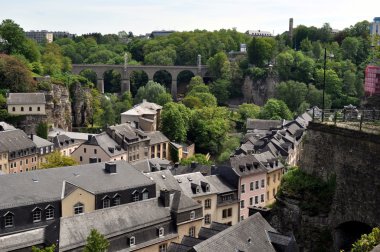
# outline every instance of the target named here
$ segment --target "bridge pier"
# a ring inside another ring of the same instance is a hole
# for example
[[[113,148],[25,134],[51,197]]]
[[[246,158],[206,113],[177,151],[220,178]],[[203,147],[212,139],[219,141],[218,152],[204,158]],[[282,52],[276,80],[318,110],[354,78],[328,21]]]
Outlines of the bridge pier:
[[[172,79],[171,88],[171,94],[174,101],[178,100],[177,99],[177,81],[176,79]]]
[[[121,85],[121,92],[122,94],[127,91],[130,91],[130,79],[123,79]]]
[[[96,86],[100,93],[104,93],[104,79],[97,79],[97,84]]]

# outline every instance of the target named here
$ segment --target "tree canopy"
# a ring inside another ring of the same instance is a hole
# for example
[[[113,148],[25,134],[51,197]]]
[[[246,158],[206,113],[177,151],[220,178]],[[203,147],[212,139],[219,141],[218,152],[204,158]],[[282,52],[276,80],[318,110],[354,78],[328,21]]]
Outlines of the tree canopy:
[[[106,252],[110,244],[109,243],[107,239],[100,233],[95,229],[92,229],[88,237],[87,238],[87,242],[85,246],[83,251],[86,252]]]

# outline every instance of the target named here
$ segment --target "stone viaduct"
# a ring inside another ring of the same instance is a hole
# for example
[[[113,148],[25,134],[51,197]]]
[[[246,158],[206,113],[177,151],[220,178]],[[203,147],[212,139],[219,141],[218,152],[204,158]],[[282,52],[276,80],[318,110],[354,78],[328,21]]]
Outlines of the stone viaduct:
[[[111,70],[117,71],[121,74],[122,78],[121,88],[121,92],[130,91],[130,76],[132,72],[137,71],[144,71],[147,75],[149,80],[153,80],[155,73],[162,70],[166,71],[170,74],[172,78],[171,89],[171,93],[174,98],[177,94],[177,78],[180,73],[184,71],[188,71],[194,74],[202,77],[206,76],[208,68],[204,65],[190,66],[165,66],[143,65],[127,65],[129,66],[121,65],[92,64],[72,64],[72,73],[77,74],[86,69],[92,70],[96,73],[97,77],[97,87],[100,92],[104,93],[104,81],[103,77],[105,72]]]

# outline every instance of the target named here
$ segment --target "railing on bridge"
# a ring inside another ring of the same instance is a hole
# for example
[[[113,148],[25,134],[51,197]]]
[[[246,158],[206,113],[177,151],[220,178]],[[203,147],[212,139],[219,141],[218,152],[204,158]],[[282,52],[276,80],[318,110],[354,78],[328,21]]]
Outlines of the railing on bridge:
[[[339,127],[362,131],[370,133],[380,134],[380,110],[370,110],[348,109],[350,110],[342,109],[329,109],[323,110],[317,109],[319,110],[313,110],[312,119],[313,117],[313,122],[318,122]]]

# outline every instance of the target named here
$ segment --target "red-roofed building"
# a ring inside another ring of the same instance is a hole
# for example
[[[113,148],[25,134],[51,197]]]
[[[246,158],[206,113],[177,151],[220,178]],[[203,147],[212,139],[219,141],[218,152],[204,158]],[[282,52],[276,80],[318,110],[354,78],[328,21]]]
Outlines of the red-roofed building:
[[[365,92],[367,96],[371,96],[374,94],[380,94],[380,66],[372,66],[370,65],[366,67],[365,74],[365,84],[364,86]]]

